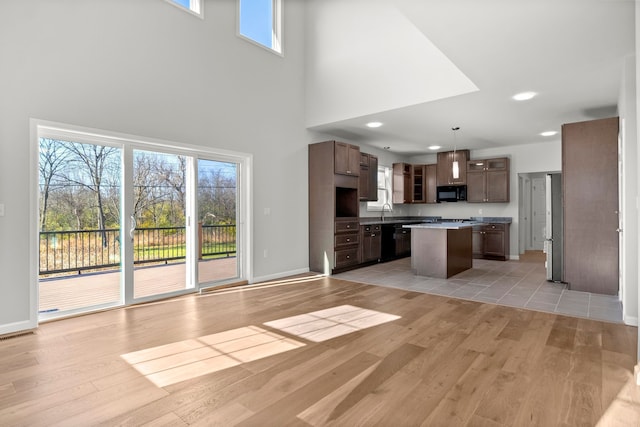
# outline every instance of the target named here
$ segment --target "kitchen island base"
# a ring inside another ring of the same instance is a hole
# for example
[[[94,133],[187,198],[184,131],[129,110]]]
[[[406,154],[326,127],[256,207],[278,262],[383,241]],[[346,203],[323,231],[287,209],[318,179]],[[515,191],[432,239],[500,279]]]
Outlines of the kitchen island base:
[[[464,271],[472,268],[472,227],[452,228],[426,228],[412,227],[411,250],[411,267],[414,274],[438,278],[448,278]]]

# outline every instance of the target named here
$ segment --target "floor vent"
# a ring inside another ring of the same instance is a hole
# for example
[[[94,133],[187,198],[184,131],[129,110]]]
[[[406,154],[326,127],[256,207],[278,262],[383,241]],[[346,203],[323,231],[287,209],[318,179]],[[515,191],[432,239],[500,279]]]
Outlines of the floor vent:
[[[36,334],[34,333],[36,332],[32,330],[30,331],[23,331],[9,334],[3,335],[0,336],[0,341],[3,341],[23,336]]]

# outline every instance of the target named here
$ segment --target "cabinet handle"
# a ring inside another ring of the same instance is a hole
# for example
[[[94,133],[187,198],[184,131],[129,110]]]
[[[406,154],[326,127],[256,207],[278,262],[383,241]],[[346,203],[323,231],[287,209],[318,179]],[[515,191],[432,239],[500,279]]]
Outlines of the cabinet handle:
[[[350,228],[350,225],[346,225],[346,228]]]
[[[371,237],[375,237],[376,235],[377,234],[373,233],[372,232]]]
[[[349,174],[353,173],[349,170],[346,171],[348,175]]]
[[[349,242],[350,242],[350,238],[347,238],[346,241]]]
[[[346,259],[350,259],[350,255],[348,255],[347,254]]]

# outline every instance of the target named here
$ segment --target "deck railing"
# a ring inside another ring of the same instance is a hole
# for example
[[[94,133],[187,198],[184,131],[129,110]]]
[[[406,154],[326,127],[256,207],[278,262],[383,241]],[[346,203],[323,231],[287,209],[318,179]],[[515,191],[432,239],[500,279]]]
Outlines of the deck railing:
[[[41,275],[70,272],[81,272],[91,270],[98,270],[120,266],[120,229],[105,229],[103,230],[84,230],[45,232],[40,232],[40,262],[39,271]],[[134,231],[134,263],[165,263],[186,258],[186,227],[157,227],[155,228],[139,228]],[[199,258],[235,256],[236,252],[236,225],[200,225],[198,230],[199,242]]]

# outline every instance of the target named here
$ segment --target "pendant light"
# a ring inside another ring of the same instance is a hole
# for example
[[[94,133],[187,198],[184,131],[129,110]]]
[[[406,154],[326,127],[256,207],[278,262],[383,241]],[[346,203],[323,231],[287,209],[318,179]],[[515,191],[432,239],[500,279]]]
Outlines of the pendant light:
[[[456,136],[456,131],[460,129],[459,127],[452,127],[453,134],[454,138],[454,147],[453,156],[452,169],[452,173],[453,179],[459,179],[459,165],[457,160],[456,159],[456,148],[457,143]]]

